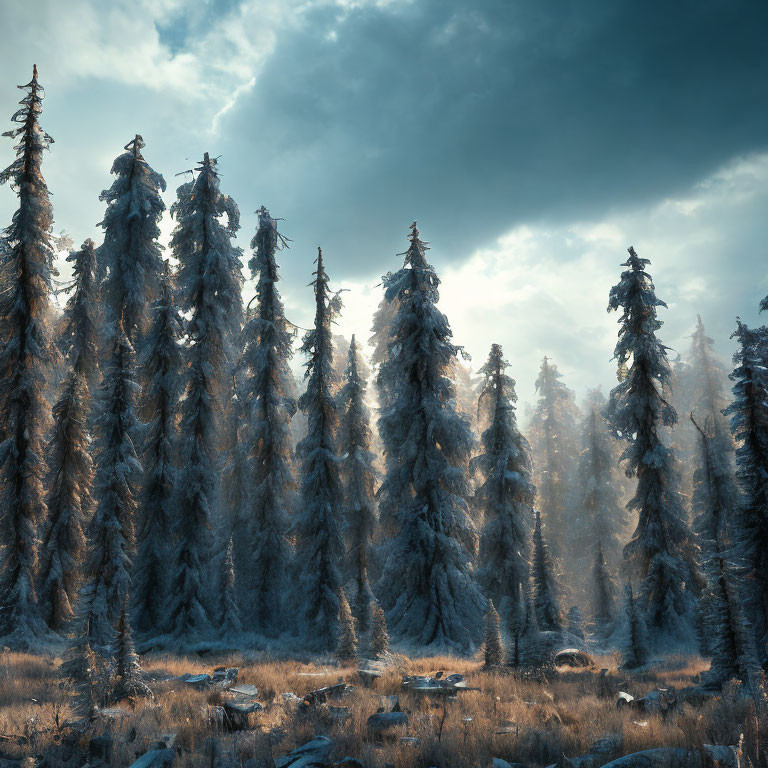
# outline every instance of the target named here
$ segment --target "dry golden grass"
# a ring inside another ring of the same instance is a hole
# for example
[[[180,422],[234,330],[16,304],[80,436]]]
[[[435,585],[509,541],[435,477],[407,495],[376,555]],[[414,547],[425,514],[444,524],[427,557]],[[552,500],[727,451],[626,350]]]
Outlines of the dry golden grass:
[[[615,709],[615,691],[622,689],[639,697],[658,686],[683,688],[707,666],[699,657],[670,659],[662,670],[633,677],[617,671],[614,657],[599,658],[597,666],[609,668],[607,696],[596,670],[568,671],[540,681],[483,671],[480,662],[444,657],[410,660],[398,656],[395,666],[369,689],[357,685],[356,668],[283,661],[255,660],[234,656],[202,659],[154,656],[143,659],[144,670],[174,674],[206,672],[219,665],[240,667],[238,682],[257,685],[264,707],[255,730],[234,735],[223,733],[209,721],[209,710],[222,699],[216,691],[195,691],[176,681],[156,684],[154,700],[140,702],[109,726],[118,737],[111,764],[126,767],[165,733],[176,732],[182,752],[177,764],[182,767],[211,766],[210,737],[241,762],[283,754],[321,733],[335,740],[334,757],[357,756],[369,767],[446,766],[465,768],[489,765],[493,756],[534,766],[546,766],[565,755],[574,756],[588,752],[596,740],[617,733],[618,750],[604,759],[656,746],[698,747],[705,743],[734,744],[752,718],[748,704],[728,692],[698,708],[687,705],[670,718]],[[59,660],[0,652],[0,756],[17,757],[50,753],[68,732],[62,724],[73,717],[67,706],[68,691],[61,691],[56,671]],[[464,692],[448,706],[399,691],[403,674],[431,673],[440,670],[462,672],[479,691]],[[300,696],[341,679],[358,686],[352,695],[333,703],[350,707],[350,719],[338,724],[320,709],[315,715],[298,718],[280,694],[290,691]],[[421,739],[418,747],[396,741],[377,745],[367,734],[367,718],[381,706],[382,696],[399,692],[401,705],[409,714],[408,735]],[[503,722],[511,723],[512,733],[497,734]]]

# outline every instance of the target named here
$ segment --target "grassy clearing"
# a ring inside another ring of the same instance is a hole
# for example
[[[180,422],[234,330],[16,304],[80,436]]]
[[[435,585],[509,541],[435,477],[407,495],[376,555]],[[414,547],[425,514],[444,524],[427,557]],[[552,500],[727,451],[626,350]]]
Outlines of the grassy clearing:
[[[257,685],[264,707],[255,730],[232,735],[224,733],[208,719],[210,710],[222,701],[219,691],[194,691],[176,681],[154,684],[155,698],[122,708],[125,715],[94,727],[97,734],[109,728],[117,738],[110,764],[123,767],[156,743],[163,733],[176,732],[181,751],[177,766],[211,766],[211,739],[243,765],[251,758],[266,759],[283,754],[321,733],[335,741],[334,757],[355,756],[372,768],[418,766],[447,766],[465,768],[489,765],[493,756],[534,766],[547,766],[563,756],[585,755],[597,740],[615,733],[613,749],[604,759],[656,746],[698,747],[705,743],[736,744],[741,733],[755,729],[751,707],[731,690],[699,707],[686,705],[670,718],[616,710],[616,694],[620,689],[639,697],[658,686],[682,688],[707,667],[701,658],[669,658],[662,669],[633,677],[617,670],[615,657],[597,658],[597,666],[610,670],[603,682],[597,670],[564,671],[547,680],[526,679],[510,674],[485,673],[479,662],[445,657],[411,660],[398,656],[392,669],[367,689],[358,684],[356,668],[232,656],[205,659],[153,656],[143,659],[144,670],[174,674],[208,672],[216,665],[239,666],[239,682]],[[65,722],[73,717],[56,673],[60,660],[5,652],[0,655],[0,757],[54,756],[68,732]],[[481,691],[462,693],[457,701],[446,705],[399,691],[403,674],[460,672]],[[357,686],[352,695],[333,703],[349,707],[351,717],[344,723],[335,722],[325,711],[301,718],[282,698],[284,691],[302,695],[343,679]],[[420,739],[418,746],[395,741],[379,744],[368,737],[367,720],[381,705],[383,695],[400,693],[401,707],[409,713],[408,735]]]

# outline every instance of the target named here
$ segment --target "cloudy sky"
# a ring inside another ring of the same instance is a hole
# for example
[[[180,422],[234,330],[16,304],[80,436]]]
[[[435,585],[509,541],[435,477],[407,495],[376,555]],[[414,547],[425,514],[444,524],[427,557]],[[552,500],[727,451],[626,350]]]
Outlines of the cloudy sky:
[[[381,274],[399,266],[409,223],[417,218],[443,282],[441,305],[477,367],[494,340],[503,344],[523,401],[531,400],[539,359],[549,354],[580,395],[588,385],[613,386],[616,317],[605,312],[609,287],[617,281],[627,245],[651,260],[658,294],[669,303],[662,336],[672,348],[685,352],[697,311],[725,354],[736,315],[756,322],[758,302],[768,291],[768,3],[733,0],[563,0],[557,3],[513,0],[68,0],[4,0],[0,5],[0,116],[10,117],[35,61],[47,93],[42,124],[56,141],[44,168],[54,199],[57,230],[66,230],[78,244],[89,235],[100,241],[100,191],[110,185],[110,163],[136,132],[144,135],[146,160],[167,179],[169,205],[181,177],[207,151],[220,156],[223,189],[238,201],[243,216],[240,243],[247,250],[260,204],[268,205],[294,243],[282,256],[283,292],[290,318],[305,326],[312,314],[309,282],[316,245],[322,245],[335,284],[349,289],[340,331],[367,336]],[[15,204],[9,189],[0,189],[0,215],[7,221]],[[1,165],[12,161],[11,141],[0,145]]]

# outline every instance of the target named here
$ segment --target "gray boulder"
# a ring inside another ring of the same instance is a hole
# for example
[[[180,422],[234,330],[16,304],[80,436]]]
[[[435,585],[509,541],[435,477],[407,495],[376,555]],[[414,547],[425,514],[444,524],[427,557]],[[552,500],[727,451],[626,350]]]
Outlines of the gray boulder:
[[[318,736],[305,744],[293,750],[286,755],[275,759],[275,768],[301,768],[322,767],[329,764],[329,756],[335,745],[328,737]]]
[[[368,718],[367,725],[369,733],[378,736],[382,736],[391,734],[395,731],[407,727],[408,723],[408,717],[406,713],[402,712],[380,712],[372,715]]]
[[[129,768],[170,768],[173,764],[175,757],[174,751],[170,749],[155,749],[147,752],[132,764]]]

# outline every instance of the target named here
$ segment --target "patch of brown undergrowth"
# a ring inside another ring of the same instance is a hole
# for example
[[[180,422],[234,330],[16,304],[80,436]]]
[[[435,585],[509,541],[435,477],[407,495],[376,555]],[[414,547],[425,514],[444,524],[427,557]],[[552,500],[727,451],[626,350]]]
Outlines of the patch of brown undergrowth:
[[[615,657],[597,658],[597,669],[566,671],[546,679],[530,679],[506,672],[495,674],[484,671],[478,661],[441,657],[411,660],[397,656],[396,666],[367,688],[358,685],[355,667],[230,656],[215,658],[148,657],[143,660],[144,670],[177,675],[209,671],[216,665],[239,666],[239,682],[256,685],[266,709],[258,716],[258,729],[235,735],[222,733],[209,714],[221,701],[221,693],[196,691],[175,680],[155,684],[155,698],[124,708],[124,715],[109,724],[117,740],[112,759],[114,766],[125,766],[156,743],[161,734],[173,732],[181,749],[180,768],[210,767],[212,750],[228,752],[242,762],[281,755],[321,733],[335,740],[335,757],[356,756],[369,767],[446,766],[465,768],[488,765],[493,756],[534,766],[545,766],[565,756],[586,754],[597,740],[612,735],[616,749],[605,758],[658,746],[698,747],[704,743],[734,744],[753,716],[745,700],[728,692],[697,708],[686,706],[674,716],[646,715],[616,708],[616,693],[621,689],[639,697],[656,687],[685,687],[707,666],[699,657],[668,659],[664,668],[634,676],[617,671]],[[56,673],[58,660],[6,653],[0,655],[0,756],[40,755],[61,740],[71,715]],[[300,719],[281,696],[286,692],[302,695],[343,679],[357,686],[353,694],[334,704],[350,707],[347,722],[336,722],[321,709]],[[460,672],[480,691],[467,691],[448,704],[399,691],[403,674],[429,674],[437,671]],[[398,693],[409,718],[407,735],[419,739],[418,745],[394,740],[379,744],[369,738],[366,721],[383,703],[383,696]],[[601,680],[599,668],[609,670]]]

